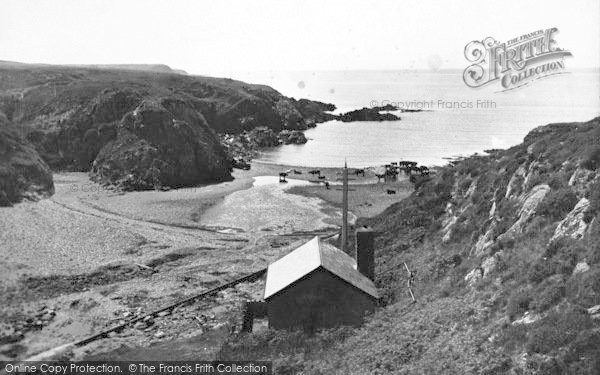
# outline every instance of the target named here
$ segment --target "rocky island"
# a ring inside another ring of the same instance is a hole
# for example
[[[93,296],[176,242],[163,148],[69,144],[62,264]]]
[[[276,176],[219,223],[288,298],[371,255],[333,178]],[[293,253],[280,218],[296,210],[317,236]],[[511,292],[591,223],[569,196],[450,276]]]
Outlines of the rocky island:
[[[343,122],[366,121],[396,121],[401,120],[401,118],[391,113],[381,113],[388,111],[395,111],[399,108],[389,105],[385,106],[377,106],[369,108],[365,107],[361,109],[356,110],[345,113],[338,116],[338,119]]]

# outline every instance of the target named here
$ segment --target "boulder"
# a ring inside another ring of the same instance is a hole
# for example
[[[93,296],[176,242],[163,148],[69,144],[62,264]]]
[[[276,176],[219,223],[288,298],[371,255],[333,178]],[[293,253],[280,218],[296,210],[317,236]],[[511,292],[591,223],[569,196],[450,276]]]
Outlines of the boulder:
[[[282,144],[303,144],[307,142],[307,140],[303,132],[295,130],[291,131],[287,130],[283,130],[279,133],[278,137]]]
[[[595,180],[596,174],[595,172],[584,168],[577,168],[571,176],[568,183],[575,191],[578,197],[583,197],[589,189],[590,184]]]
[[[589,200],[582,197],[576,205],[558,225],[551,239],[551,241],[566,237],[570,237],[574,239],[582,239],[588,226],[584,219],[585,213],[590,206]]]
[[[507,230],[506,235],[521,233],[523,229],[529,220],[535,213],[539,205],[550,190],[550,187],[546,184],[542,184],[534,187],[531,190],[525,197],[523,201],[522,205],[519,211],[519,216],[516,222]]]
[[[572,274],[575,275],[579,273],[581,273],[589,271],[590,267],[586,262],[579,262],[575,267]]]

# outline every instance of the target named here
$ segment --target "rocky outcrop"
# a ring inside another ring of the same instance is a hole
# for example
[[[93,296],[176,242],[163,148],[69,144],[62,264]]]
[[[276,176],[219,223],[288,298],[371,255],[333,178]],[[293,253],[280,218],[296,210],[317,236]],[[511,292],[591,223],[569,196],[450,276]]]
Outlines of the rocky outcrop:
[[[588,199],[582,197],[573,209],[558,225],[550,241],[554,241],[561,238],[569,237],[575,239],[579,239],[583,238],[588,225],[584,220],[586,211],[590,208],[590,203]]]
[[[119,125],[116,138],[104,146],[93,163],[90,175],[96,181],[116,185],[126,190],[142,190],[163,187],[174,187],[191,186],[203,183],[227,180],[231,178],[229,173],[230,167],[229,161],[216,136],[203,120],[191,112],[184,121],[180,113],[175,114],[167,110],[162,103],[146,100],[125,116]],[[164,103],[168,106],[174,103]]]
[[[95,178],[107,183],[117,183],[132,189],[145,189],[155,185],[184,186],[196,182],[219,181],[229,176],[229,158],[215,140],[214,133],[238,135],[260,126],[267,128],[276,134],[289,130],[278,143],[302,143],[306,138],[296,132],[334,118],[329,112],[336,108],[332,104],[287,98],[268,86],[249,84],[234,80],[177,74],[165,66],[71,66],[67,67],[46,65],[0,64],[0,108],[17,127],[19,131],[35,148],[52,169],[71,171],[91,171]],[[137,107],[150,117],[141,122],[127,118]],[[151,102],[157,103],[159,109],[151,114],[146,105]],[[259,142],[261,147],[271,146],[268,135]]]
[[[10,123],[4,114],[0,113],[0,206],[9,206],[24,199],[35,200],[52,195],[54,192],[54,186],[51,172],[49,168],[29,142],[22,138],[16,129]]]
[[[508,234],[515,233],[520,233],[523,229],[526,224],[535,213],[539,205],[550,190],[550,187],[546,184],[542,184],[534,187],[525,197],[522,205],[519,211],[518,217],[517,221],[513,224],[507,232]]]
[[[284,144],[303,144],[307,142],[307,140],[303,132],[295,130],[294,131],[284,130],[283,130],[279,133],[278,137],[280,141]]]
[[[374,107],[372,108],[364,108],[356,110],[339,115],[338,119],[343,122],[366,121],[397,121],[401,118],[391,113],[381,113],[382,110],[378,107]]]

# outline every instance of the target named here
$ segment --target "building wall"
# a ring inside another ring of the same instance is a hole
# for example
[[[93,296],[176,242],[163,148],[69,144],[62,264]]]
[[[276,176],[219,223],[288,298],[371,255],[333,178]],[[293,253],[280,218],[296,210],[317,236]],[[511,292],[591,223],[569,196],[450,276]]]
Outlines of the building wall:
[[[373,311],[376,303],[375,299],[339,278],[328,271],[321,268],[311,273],[267,300],[267,308],[269,320],[269,327],[277,329],[301,329],[310,331],[319,328],[328,328],[343,325],[357,326],[362,324],[364,316]]]

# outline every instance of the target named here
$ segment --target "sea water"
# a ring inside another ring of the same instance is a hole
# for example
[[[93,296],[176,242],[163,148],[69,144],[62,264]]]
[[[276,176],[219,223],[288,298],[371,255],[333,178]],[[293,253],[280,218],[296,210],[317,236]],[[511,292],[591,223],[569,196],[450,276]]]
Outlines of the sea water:
[[[414,113],[395,113],[401,117],[400,121],[342,123],[338,121],[326,122],[304,132],[309,141],[303,145],[287,145],[266,150],[259,155],[258,160],[289,165],[323,167],[340,166],[346,158],[349,166],[360,167],[379,165],[400,160],[411,160],[427,165],[444,165],[449,158],[483,152],[489,149],[506,148],[518,144],[531,129],[548,123],[586,121],[600,115],[600,73],[596,71],[575,71],[538,80],[520,89],[502,92],[499,83],[475,90],[464,84],[461,70],[440,72],[422,71],[329,71],[325,72],[247,73],[235,77],[246,81],[268,84],[286,96],[316,100],[336,104],[338,113],[375,105],[393,104],[402,108],[426,110]]]

